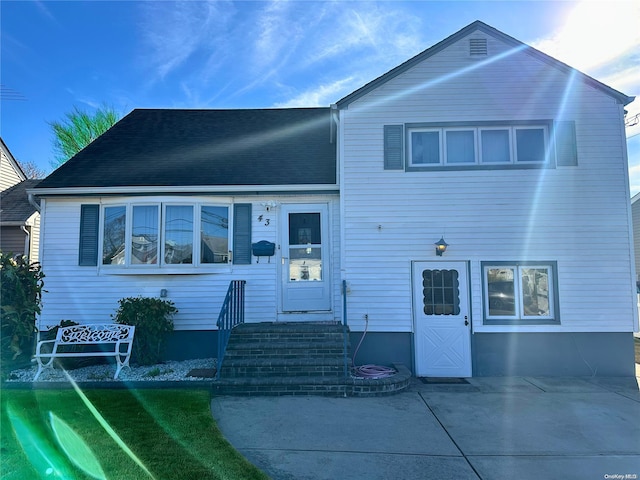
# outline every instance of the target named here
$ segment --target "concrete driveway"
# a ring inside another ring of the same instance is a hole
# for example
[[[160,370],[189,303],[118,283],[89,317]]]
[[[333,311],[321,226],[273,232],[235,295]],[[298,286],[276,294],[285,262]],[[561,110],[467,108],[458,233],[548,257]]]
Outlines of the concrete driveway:
[[[369,398],[279,397],[214,397],[211,404],[213,415],[226,438],[250,461],[276,480],[395,479],[519,479],[640,480],[640,395],[637,378],[475,378],[463,385],[425,385],[415,378],[408,391],[394,396]]]

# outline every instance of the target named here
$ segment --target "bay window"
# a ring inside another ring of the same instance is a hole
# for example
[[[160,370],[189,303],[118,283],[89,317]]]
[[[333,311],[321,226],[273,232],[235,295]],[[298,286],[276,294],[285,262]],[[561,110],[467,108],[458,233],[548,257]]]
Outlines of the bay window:
[[[103,207],[101,231],[101,251],[102,265],[149,268],[154,267],[172,267],[183,268],[187,266],[197,267],[202,265],[225,264],[229,262],[229,207],[220,205],[159,203],[161,204],[143,204],[109,205]]]

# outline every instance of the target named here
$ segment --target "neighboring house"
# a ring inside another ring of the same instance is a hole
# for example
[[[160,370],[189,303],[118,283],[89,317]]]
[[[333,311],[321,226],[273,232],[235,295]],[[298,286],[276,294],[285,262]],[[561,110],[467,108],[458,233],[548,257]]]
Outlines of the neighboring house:
[[[36,200],[30,201],[26,191],[36,186],[40,180],[29,179],[21,182],[0,193],[0,251],[17,255],[25,255],[32,262],[38,262],[40,228],[40,215],[35,204]]]
[[[38,262],[40,226],[40,216],[35,199],[30,200],[27,190],[34,187],[40,181],[27,179],[20,166],[14,158],[4,142],[0,139],[0,151],[1,155],[0,164],[0,183],[3,187],[0,196],[0,251],[17,255],[24,255],[32,262]]]
[[[0,191],[3,191],[12,186],[26,179],[26,176],[18,163],[13,156],[2,138],[0,138]]]
[[[246,280],[246,322],[341,321],[345,315],[355,341],[368,332],[359,354],[360,361],[386,364],[404,362],[419,376],[548,375],[634,375],[632,331],[637,328],[623,107],[633,99],[480,22],[475,22],[327,108],[255,110],[135,110],[37,186],[44,218],[43,265],[48,280],[41,325],[54,325],[64,318],[84,322],[107,322],[123,296],[167,296],[179,308],[170,354],[186,350],[192,356],[213,355],[216,316],[230,280]],[[251,245],[263,240],[276,244],[273,257],[252,256]],[[439,256],[434,244],[441,239],[450,246]]]

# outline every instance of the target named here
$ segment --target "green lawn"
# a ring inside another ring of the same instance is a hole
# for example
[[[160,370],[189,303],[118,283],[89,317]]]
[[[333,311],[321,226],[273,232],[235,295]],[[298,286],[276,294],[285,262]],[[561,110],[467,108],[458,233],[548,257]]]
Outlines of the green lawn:
[[[97,389],[83,392],[87,402],[75,390],[2,390],[1,395],[1,460],[0,477],[4,480],[21,480],[42,478],[65,478],[76,479],[103,478],[118,480],[154,478],[171,480],[242,479],[264,479],[268,478],[239,455],[222,436],[210,414],[208,390],[107,390]],[[57,477],[51,475],[51,471],[64,473]]]

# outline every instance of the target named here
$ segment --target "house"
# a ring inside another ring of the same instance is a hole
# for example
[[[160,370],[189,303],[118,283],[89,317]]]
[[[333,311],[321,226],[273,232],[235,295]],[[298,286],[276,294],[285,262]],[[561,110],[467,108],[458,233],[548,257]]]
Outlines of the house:
[[[347,321],[354,341],[368,332],[359,354],[365,363],[404,363],[418,376],[552,375],[633,375],[633,330],[638,330],[623,109],[632,99],[481,22],[475,22],[326,108],[247,110],[135,110],[33,189],[42,199],[43,228],[42,259],[48,283],[40,327],[67,319],[84,322],[105,322],[123,296],[166,296],[179,308],[169,355],[203,356],[215,349],[215,321],[230,280],[246,280],[246,322]],[[273,255],[253,256],[252,246],[263,241],[274,245]]]
[[[3,191],[12,186],[26,179],[26,176],[19,164],[13,156],[2,138],[0,138],[0,191]]]
[[[40,223],[40,215],[38,211],[36,201],[29,197],[27,190],[33,188],[37,184],[38,180],[27,179],[22,169],[11,153],[2,139],[0,139],[0,185],[2,189],[0,193],[0,251],[17,255],[24,255],[32,262],[38,262]]]

